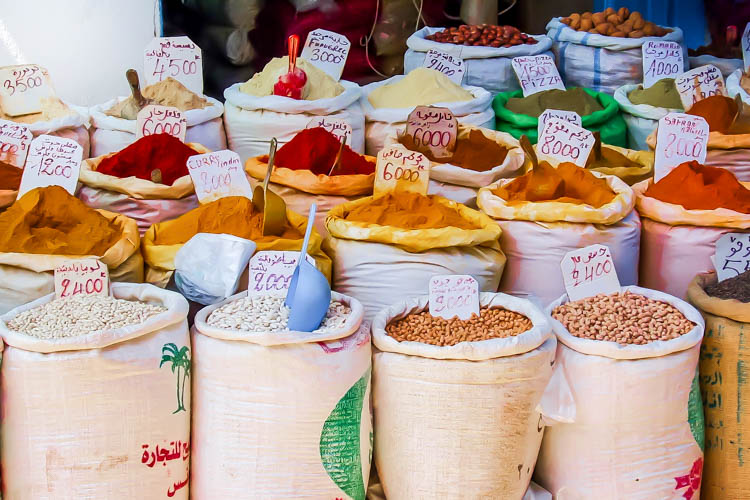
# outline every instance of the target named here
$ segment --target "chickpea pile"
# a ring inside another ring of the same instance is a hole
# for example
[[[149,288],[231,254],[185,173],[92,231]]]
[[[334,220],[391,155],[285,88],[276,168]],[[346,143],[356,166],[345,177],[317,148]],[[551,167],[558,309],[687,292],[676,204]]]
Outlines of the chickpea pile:
[[[427,39],[438,42],[469,46],[508,47],[524,44],[536,44],[537,40],[512,26],[506,26],[488,25],[485,24],[481,25],[462,25],[458,27],[451,27],[439,32],[426,36]]]
[[[465,320],[454,318],[448,320],[430,315],[429,311],[409,315],[386,326],[386,333],[397,341],[415,341],[440,346],[450,346],[463,342],[470,342],[515,336],[532,328],[532,322],[526,317],[521,314],[501,308],[493,308],[481,307],[479,316],[473,314],[471,319]]]
[[[616,342],[620,344],[635,344],[642,345],[653,341],[674,339],[689,332],[695,325],[672,305],[626,291],[608,295],[602,294],[559,306],[552,311],[552,317],[562,323],[572,335],[581,338]]]
[[[672,31],[645,20],[639,12],[635,11],[631,13],[627,7],[623,7],[616,11],[610,7],[604,11],[595,13],[587,12],[582,14],[574,13],[567,17],[561,19],[561,22],[578,31],[598,34],[615,37],[624,37],[637,38],[653,36],[660,37]]]

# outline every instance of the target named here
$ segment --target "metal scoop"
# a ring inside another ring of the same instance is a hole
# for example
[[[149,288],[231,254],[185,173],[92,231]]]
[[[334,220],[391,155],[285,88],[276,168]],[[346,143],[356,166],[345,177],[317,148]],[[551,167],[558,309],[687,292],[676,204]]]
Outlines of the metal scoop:
[[[334,171],[337,171],[340,166],[340,164],[344,148],[346,144],[347,140],[346,134],[341,141],[340,147],[334,162],[328,174],[328,177],[332,175]]]
[[[283,199],[279,195],[268,189],[268,185],[273,168],[275,155],[277,147],[277,142],[276,138],[272,138],[270,145],[269,157],[267,171],[262,186],[256,186],[253,193],[253,204],[256,210],[261,210],[263,214],[262,229],[263,236],[277,236],[282,234],[286,223],[286,205]]]
[[[533,169],[537,169],[539,164],[538,158],[534,149],[529,139],[526,135],[522,135],[519,141],[526,158],[531,161]]]

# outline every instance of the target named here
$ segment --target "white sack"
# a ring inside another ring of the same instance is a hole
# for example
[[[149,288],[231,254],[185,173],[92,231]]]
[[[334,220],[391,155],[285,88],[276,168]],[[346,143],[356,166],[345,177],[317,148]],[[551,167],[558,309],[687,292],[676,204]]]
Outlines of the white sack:
[[[87,108],[65,103],[72,111],[72,113],[61,117],[45,121],[39,121],[27,124],[22,124],[28,127],[34,137],[41,135],[49,135],[61,137],[73,140],[82,146],[83,150],[83,159],[89,158],[91,152],[89,135],[90,117]]]
[[[716,66],[720,71],[725,79],[726,80],[735,70],[743,68],[743,60],[741,59],[719,58],[708,54],[697,56],[689,56],[689,69],[695,68],[710,64]]]
[[[649,149],[646,139],[657,127],[659,119],[671,112],[685,112],[681,110],[653,106],[645,104],[633,104],[628,97],[628,94],[639,87],[639,84],[630,84],[619,87],[614,93],[614,98],[618,103],[627,126],[628,138],[628,145],[630,149],[648,151]]]

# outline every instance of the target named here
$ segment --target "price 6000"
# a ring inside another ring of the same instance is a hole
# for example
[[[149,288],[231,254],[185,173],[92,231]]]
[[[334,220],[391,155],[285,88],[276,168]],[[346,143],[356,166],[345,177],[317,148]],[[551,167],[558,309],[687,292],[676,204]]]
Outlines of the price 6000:
[[[204,189],[204,193],[211,193],[215,191],[224,186],[229,187],[231,184],[231,176],[229,173],[223,174],[215,174],[211,175],[207,172],[201,172],[201,179]]]
[[[174,136],[178,136],[181,132],[181,124],[173,122],[156,122],[155,125],[153,120],[147,119],[143,125],[142,132],[144,136],[148,135],[165,133]]]
[[[60,281],[63,288],[62,292],[60,295],[61,298],[78,295],[83,293],[87,294],[100,293],[104,290],[104,278],[94,278],[88,279],[84,282],[80,281],[75,282],[71,288],[71,279],[66,278]]]
[[[431,146],[436,147],[438,146],[447,147],[450,141],[450,131],[438,131],[440,130],[433,131],[417,128],[414,133],[414,142],[417,147],[424,146]]]
[[[382,178],[387,181],[394,180],[402,180],[412,182],[417,182],[419,178],[420,172],[414,168],[414,170],[400,166],[396,168],[391,162],[387,162],[383,171]]]
[[[544,142],[541,147],[541,152],[546,155],[554,154],[572,158],[574,159],[578,159],[580,155],[580,148],[562,142],[554,136],[551,135],[546,137]]]
[[[667,137],[667,143],[664,154],[666,158],[670,158],[675,155],[686,156],[695,158],[699,158],[702,148],[702,144],[700,140],[692,139],[687,139],[683,137],[679,137],[679,139],[675,133],[669,133]]]

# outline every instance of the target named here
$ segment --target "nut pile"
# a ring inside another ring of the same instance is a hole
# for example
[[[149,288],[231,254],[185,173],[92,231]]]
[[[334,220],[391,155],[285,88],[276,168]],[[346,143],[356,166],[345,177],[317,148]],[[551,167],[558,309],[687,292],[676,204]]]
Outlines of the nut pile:
[[[515,336],[532,328],[532,321],[522,314],[502,308],[495,308],[481,307],[479,316],[474,315],[468,320],[461,320],[457,318],[447,319],[432,316],[428,311],[412,314],[388,324],[386,328],[387,334],[399,342],[406,341],[415,341],[440,346],[450,346],[463,342],[470,342]]]
[[[627,291],[608,295],[602,294],[558,306],[552,312],[552,317],[562,323],[572,335],[581,338],[616,342],[620,344],[635,344],[642,345],[653,341],[674,339],[691,331],[695,325],[673,306],[667,303],[655,300]]]
[[[284,305],[284,297],[255,296],[241,298],[223,305],[212,312],[207,319],[207,324],[215,327],[245,332],[277,332],[288,331],[287,325],[290,309]],[[342,328],[351,312],[351,308],[338,301],[331,301],[329,308],[320,326],[315,332],[326,332]]]
[[[660,37],[672,31],[645,20],[638,11],[631,12],[627,7],[621,7],[618,11],[610,7],[604,11],[595,13],[587,12],[582,14],[574,13],[567,17],[561,19],[561,22],[578,31],[598,34],[615,37],[622,37],[637,38],[653,36]]]
[[[446,43],[469,46],[508,47],[524,44],[536,44],[537,40],[512,26],[506,26],[488,25],[484,24],[482,25],[462,25],[458,27],[451,27],[439,32],[426,36],[426,39],[442,43]]]
[[[20,313],[7,323],[9,329],[42,339],[54,339],[78,336],[100,331],[109,330],[142,323],[152,316],[167,311],[164,306],[136,301],[119,299],[109,296],[74,296],[53,300],[35,308]]]

